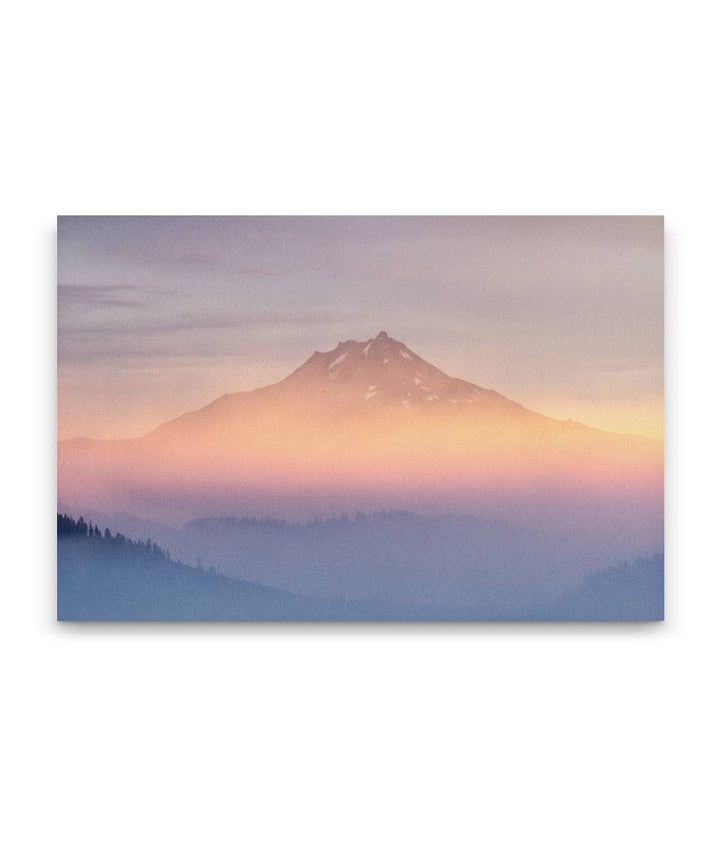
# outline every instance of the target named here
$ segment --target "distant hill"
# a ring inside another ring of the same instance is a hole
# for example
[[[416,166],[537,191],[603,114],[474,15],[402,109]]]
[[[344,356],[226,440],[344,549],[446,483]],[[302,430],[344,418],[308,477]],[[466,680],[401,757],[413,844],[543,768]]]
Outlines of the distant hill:
[[[608,569],[587,575],[579,587],[564,594],[550,605],[543,605],[534,610],[527,611],[525,617],[529,620],[580,621],[660,621],[664,619],[664,556],[657,555],[651,558],[638,559],[632,563]]]
[[[379,600],[421,605],[443,604],[451,607],[503,613],[540,601],[545,601],[579,584],[586,572],[609,566],[616,557],[595,547],[591,562],[588,549],[581,543],[499,521],[482,519],[468,515],[420,515],[399,511],[389,511],[293,524],[281,521],[246,518],[209,518],[192,521],[163,540],[176,558],[193,565],[197,556],[226,575],[306,596],[360,600]]]
[[[468,609],[443,605],[411,606],[380,600],[350,600],[307,597],[224,576],[212,570],[185,565],[170,559],[166,551],[151,541],[135,541],[63,515],[58,515],[58,619],[73,621],[486,621],[521,620],[560,621],[603,621],[660,620],[663,616],[663,560],[660,556],[587,576],[579,587],[550,602],[524,609],[488,604]]]

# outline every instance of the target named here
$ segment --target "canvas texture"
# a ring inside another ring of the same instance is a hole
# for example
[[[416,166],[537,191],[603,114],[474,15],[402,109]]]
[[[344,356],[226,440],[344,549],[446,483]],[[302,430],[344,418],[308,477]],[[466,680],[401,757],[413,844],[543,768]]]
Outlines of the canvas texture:
[[[663,218],[657,217],[89,217],[58,217],[58,619],[75,621],[656,621],[664,618],[663,487]]]

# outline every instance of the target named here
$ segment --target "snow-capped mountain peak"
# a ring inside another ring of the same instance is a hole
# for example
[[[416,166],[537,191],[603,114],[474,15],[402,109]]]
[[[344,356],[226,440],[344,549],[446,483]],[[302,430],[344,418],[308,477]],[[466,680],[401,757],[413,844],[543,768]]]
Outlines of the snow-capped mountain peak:
[[[317,393],[319,387],[329,399],[339,397],[349,404],[355,403],[374,408],[390,406],[407,409],[446,406],[458,408],[481,404],[487,407],[520,407],[497,393],[449,376],[421,357],[402,342],[381,331],[376,337],[363,341],[350,340],[341,342],[329,352],[317,352],[279,385],[296,388],[303,386],[311,388]]]

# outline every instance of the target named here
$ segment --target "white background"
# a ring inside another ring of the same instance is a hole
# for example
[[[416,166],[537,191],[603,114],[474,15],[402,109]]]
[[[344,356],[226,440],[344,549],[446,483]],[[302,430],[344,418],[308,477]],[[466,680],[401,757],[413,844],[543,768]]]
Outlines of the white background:
[[[0,843],[7,854],[463,854],[718,853],[717,805],[718,447],[718,234],[717,27],[711,3],[614,2],[472,3],[205,3],[16,3],[4,11],[2,51],[2,246],[3,486],[2,661]],[[664,213],[667,232],[667,622],[648,626],[181,626],[73,626],[54,623],[55,215],[61,213]]]

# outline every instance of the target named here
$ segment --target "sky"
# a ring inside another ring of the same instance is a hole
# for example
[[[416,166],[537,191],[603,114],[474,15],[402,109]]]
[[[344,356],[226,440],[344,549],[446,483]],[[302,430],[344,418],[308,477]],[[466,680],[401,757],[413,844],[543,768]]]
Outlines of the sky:
[[[341,340],[366,340],[383,330],[447,373],[498,391],[536,411],[562,419],[572,419],[608,430],[658,437],[663,435],[663,219],[657,217],[111,217],[58,217],[58,438],[139,436],[166,420],[203,405],[225,393],[252,389],[282,379],[315,352],[332,350]]]

